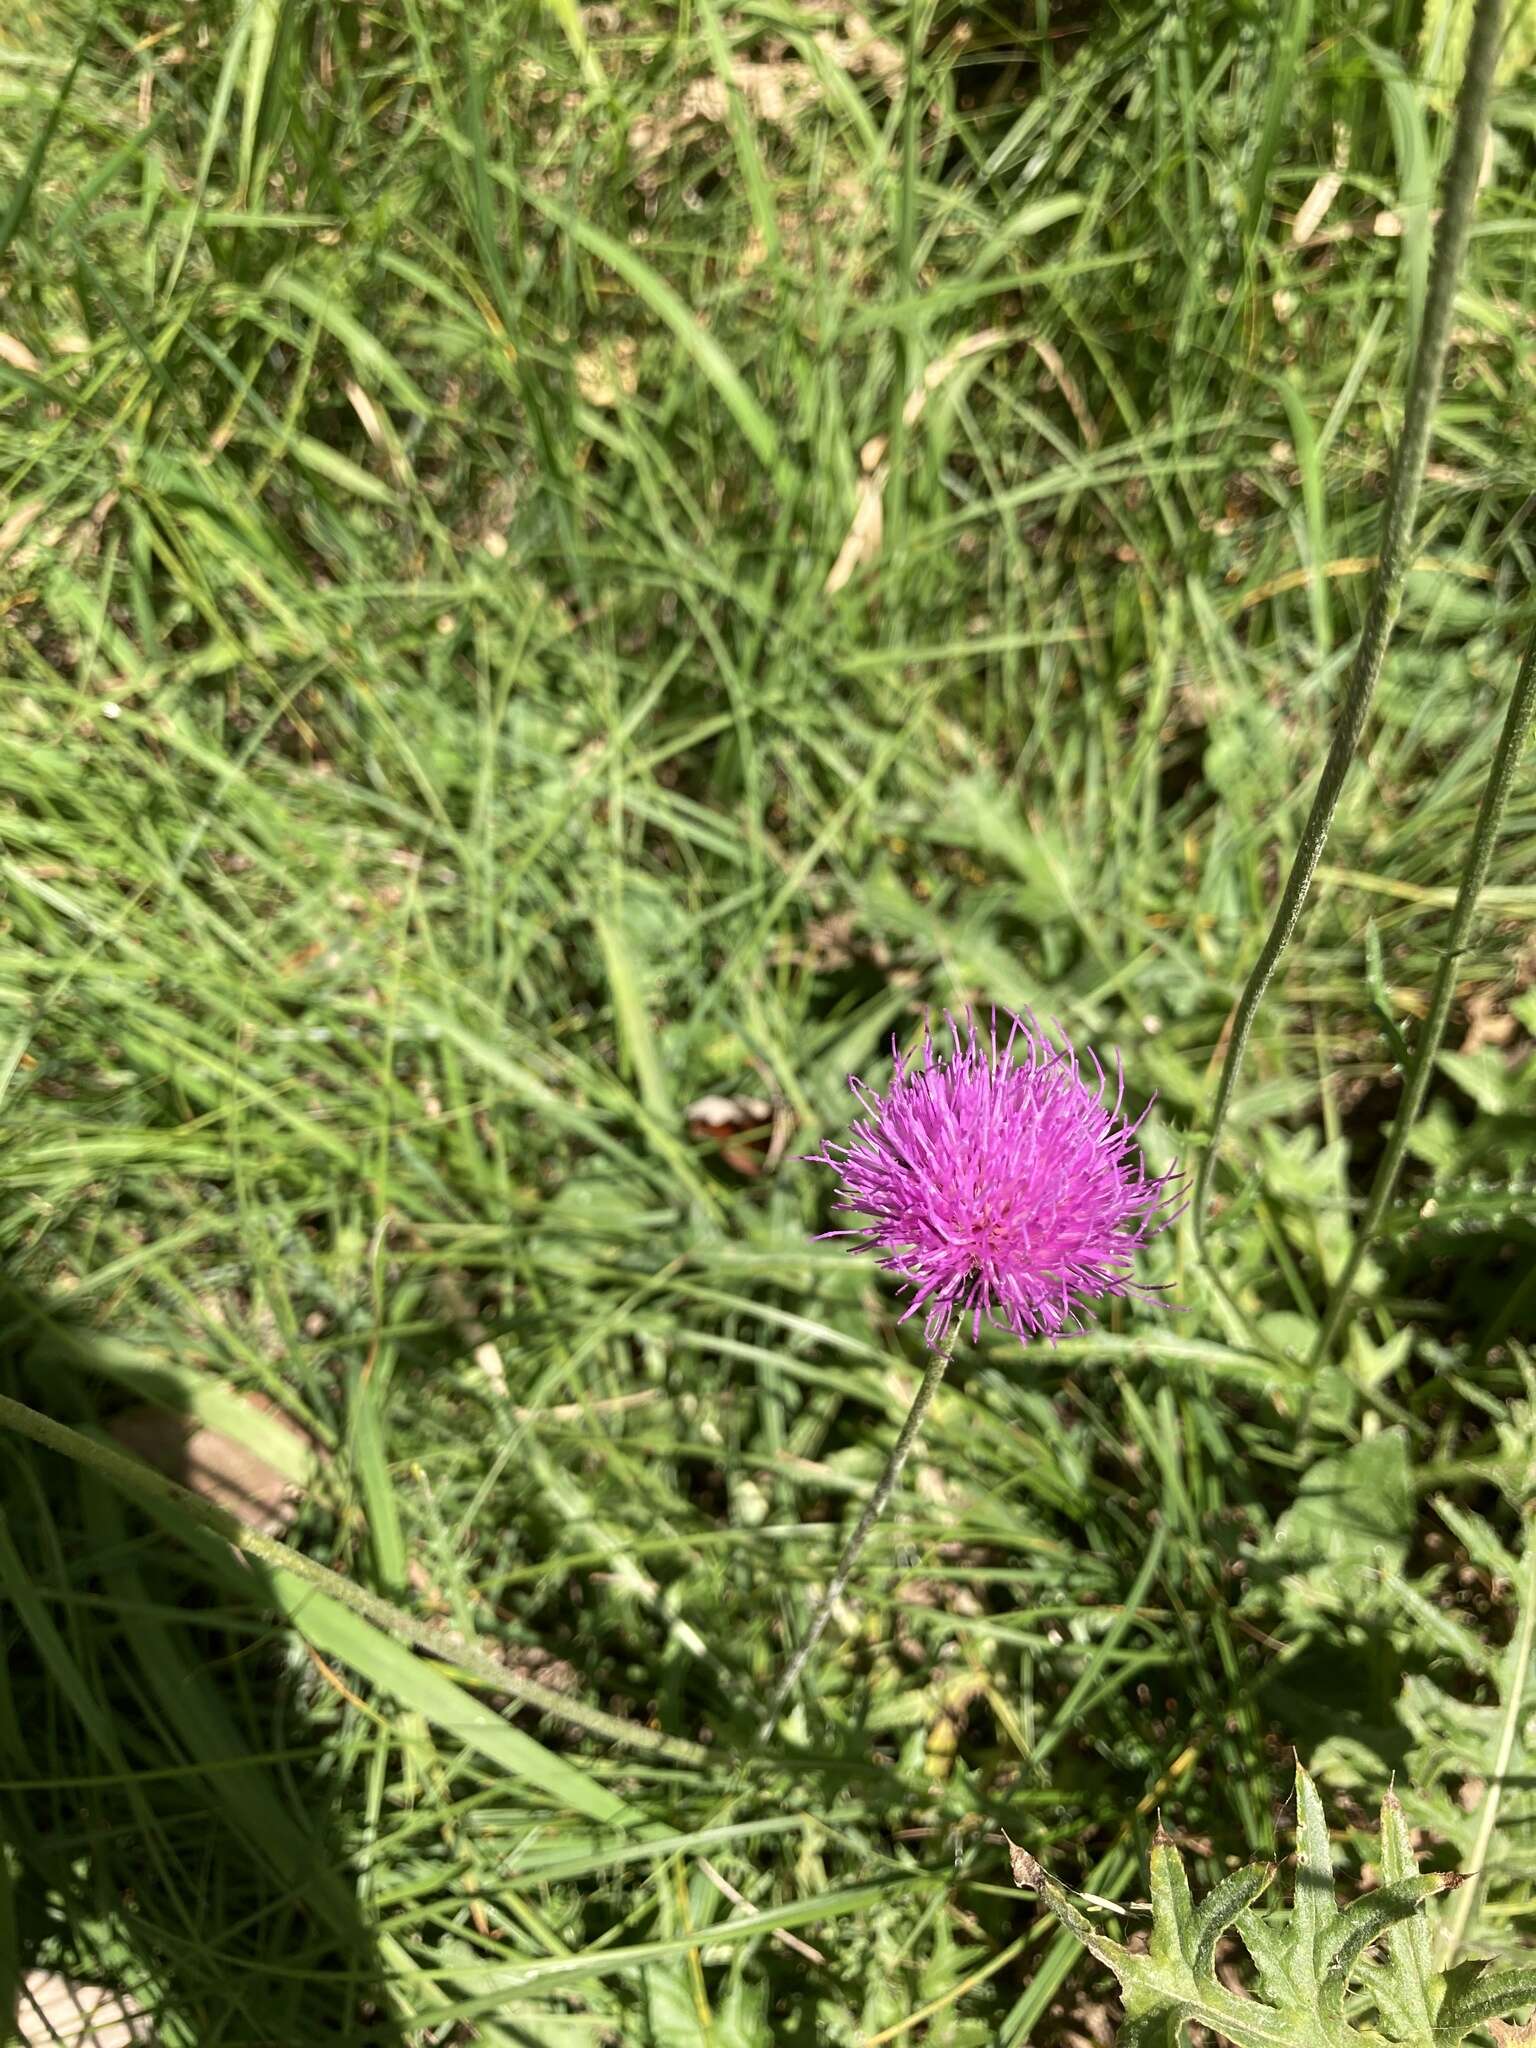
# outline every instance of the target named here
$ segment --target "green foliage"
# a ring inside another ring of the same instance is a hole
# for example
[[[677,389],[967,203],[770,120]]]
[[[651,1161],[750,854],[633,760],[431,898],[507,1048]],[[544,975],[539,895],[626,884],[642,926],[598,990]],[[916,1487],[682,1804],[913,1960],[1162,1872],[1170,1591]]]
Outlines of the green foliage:
[[[1350,1239],[1440,949],[1530,587],[1530,75],[1501,88],[1405,614],[1302,935],[1257,1027],[1211,1225],[1230,1310],[1171,1232],[1144,1266],[1178,1310],[1120,1308],[1058,1349],[965,1348],[780,1748],[746,1756],[765,1694],[897,1430],[918,1356],[877,1279],[824,1243],[826,1184],[796,1164],[930,1003],[1031,1002],[1125,1065],[1155,1164],[1192,1161],[1222,1035],[1291,849],[1360,618],[1448,125],[1407,4],[995,6],[460,5],[457,0],[28,0],[0,28],[0,1384],[84,1432],[151,1396],[274,1457],[299,1494],[289,1542],[410,1615],[409,1650],[7,1438],[0,1590],[0,1912],[8,1957],[133,1990],[167,2048],[246,2042],[729,2043],[1045,2048],[1092,2032],[1088,1964],[1054,1921],[1019,1936],[982,1813],[1108,1899],[1137,1885],[1127,1816],[1161,1806],[1202,1849],[1197,1888],[1258,1853],[1291,1745],[1374,1805],[1395,1767],[1411,1821],[1472,1847],[1506,1722],[1512,1600],[1431,1503],[1478,1509],[1510,1554],[1532,1486],[1531,964],[1536,799],[1522,773],[1466,954],[1443,1068],[1339,1363],[1309,1375],[1321,1304]],[[1506,1952],[1532,1933],[1526,1789],[1510,1781],[1470,1942]],[[774,1144],[747,1173],[686,1115],[709,1092],[767,1099]],[[658,1758],[526,1704],[535,1685],[683,1749]],[[826,586],[881,466],[884,530],[838,590]],[[924,33],[910,125],[901,88],[910,20]],[[502,1686],[452,1661],[460,1636],[503,1665]]]
[[[1375,1610],[1422,1667],[1404,1674],[1395,1712],[1405,1738],[1401,1803],[1409,1825],[1448,1850],[1457,1866],[1475,1874],[1451,1913],[1454,1944],[1480,1932],[1492,1937],[1510,1916],[1524,1914],[1536,1872],[1536,1782],[1532,1770],[1536,1707],[1536,1548],[1529,1539],[1516,1555],[1487,1520],[1441,1497],[1435,1507],[1456,1543],[1456,1565],[1439,1565],[1412,1580],[1385,1579],[1376,1594]],[[1319,1745],[1313,1767],[1331,1784],[1358,1792],[1373,1781],[1377,1769],[1356,1738],[1341,1734]],[[1506,1425],[1519,1450],[1502,1474],[1517,1500],[1530,1499],[1528,1411],[1522,1405]],[[1489,1643],[1477,1610],[1496,1601],[1507,1640],[1498,1648]],[[1454,1600],[1476,1588],[1471,1611]]]
[[[1231,1873],[1195,1904],[1178,1849],[1161,1834],[1150,1851],[1152,1934],[1146,1951],[1133,1951],[1103,1935],[1072,1895],[1026,1852],[1014,1850],[1015,1879],[1033,1886],[1066,1929],[1117,1979],[1125,2011],[1117,2039],[1136,2048],[1173,2048],[1193,2023],[1236,2048],[1339,2048],[1351,2041],[1385,2038],[1406,2048],[1453,2048],[1470,2033],[1536,2001],[1536,1969],[1490,1970],[1485,1961],[1436,1969],[1426,1902],[1464,1883],[1459,1876],[1419,1872],[1404,1811],[1390,1792],[1382,1802],[1380,1821],[1381,1884],[1343,1907],[1338,1903],[1327,1820],[1312,1777],[1297,1765],[1295,1889],[1288,1909],[1259,1912],[1256,1904],[1275,1878],[1275,1865],[1254,1863]],[[1218,1946],[1231,1929],[1242,1943],[1256,1977],[1255,1993],[1237,1991],[1216,1963]]]
[[[1295,1502],[1279,1517],[1266,1556],[1283,1570],[1284,1605],[1301,1626],[1321,1613],[1334,1622],[1365,1613],[1391,1595],[1391,1589],[1405,1561],[1414,1513],[1407,1439],[1403,1431],[1388,1428],[1333,1457],[1316,1460],[1301,1477]]]
[[[1444,1228],[1479,1214],[1486,1219],[1502,1216],[1529,1224],[1536,1216],[1536,1184],[1533,1180],[1531,1136],[1536,1127],[1536,1058],[1528,1054],[1513,1061],[1496,1048],[1486,1047],[1472,1053],[1443,1052],[1438,1065],[1454,1086],[1454,1093],[1440,1099],[1416,1127],[1409,1141],[1410,1151],[1434,1170],[1431,1198]],[[1527,1031],[1536,1021],[1531,1001],[1517,998],[1516,1019]]]

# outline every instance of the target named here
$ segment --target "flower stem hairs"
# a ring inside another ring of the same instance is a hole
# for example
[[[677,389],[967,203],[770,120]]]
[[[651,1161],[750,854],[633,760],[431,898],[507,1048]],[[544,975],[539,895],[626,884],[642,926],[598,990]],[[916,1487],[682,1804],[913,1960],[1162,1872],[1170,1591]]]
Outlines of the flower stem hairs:
[[[930,1361],[901,1432],[815,1616],[770,1702],[762,1733],[771,1731],[851,1575],[856,1560],[890,1496],[965,1327],[977,1342],[984,1321],[1026,1342],[1086,1327],[1092,1300],[1112,1296],[1154,1301],[1158,1291],[1134,1277],[1134,1254],[1175,1217],[1176,1173],[1149,1176],[1137,1137],[1142,1119],[1124,1115],[1125,1079],[1118,1054],[1112,1101],[1104,1068],[1090,1051],[1091,1080],[1064,1033],[1054,1045],[1033,1021],[1012,1015],[1001,1045],[995,1011],[986,1034],[946,1013],[938,1040],[926,1029],[920,1058],[908,1062],[893,1040],[893,1076],[884,1096],[855,1076],[849,1083],[863,1111],[842,1143],[829,1143],[807,1161],[831,1167],[842,1177],[837,1207],[864,1219],[826,1236],[850,1238],[853,1250],[874,1249],[907,1298],[901,1321],[922,1311]]]

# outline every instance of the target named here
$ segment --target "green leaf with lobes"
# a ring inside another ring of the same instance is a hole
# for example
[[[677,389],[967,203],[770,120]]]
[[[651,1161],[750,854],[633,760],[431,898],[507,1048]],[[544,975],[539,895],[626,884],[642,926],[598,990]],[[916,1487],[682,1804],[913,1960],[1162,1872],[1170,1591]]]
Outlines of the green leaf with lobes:
[[[1160,1830],[1149,1857],[1153,1929],[1148,1949],[1134,1952],[1101,1930],[1090,1916],[1091,1904],[1052,1877],[1026,1849],[1008,1843],[1014,1882],[1031,1887],[1065,1928],[1116,1977],[1126,2011],[1117,2039],[1123,2048],[1176,2048],[1193,2024],[1235,2048],[1342,2048],[1389,2039],[1401,2048],[1456,2048],[1468,2033],[1536,2002],[1536,1968],[1490,1972],[1482,1962],[1435,1972],[1425,1910],[1428,1899],[1465,1881],[1453,1873],[1418,1873],[1403,1812],[1390,1791],[1381,1810],[1382,1884],[1341,1909],[1337,1900],[1327,1819],[1314,1782],[1298,1764],[1296,1775],[1296,1882],[1289,1907],[1260,1916],[1253,1906],[1274,1879],[1274,1864],[1252,1864],[1229,1875],[1196,1904],[1177,1848]],[[1235,1928],[1258,1970],[1259,1996],[1246,1995],[1216,1975],[1216,1950],[1225,1931]]]

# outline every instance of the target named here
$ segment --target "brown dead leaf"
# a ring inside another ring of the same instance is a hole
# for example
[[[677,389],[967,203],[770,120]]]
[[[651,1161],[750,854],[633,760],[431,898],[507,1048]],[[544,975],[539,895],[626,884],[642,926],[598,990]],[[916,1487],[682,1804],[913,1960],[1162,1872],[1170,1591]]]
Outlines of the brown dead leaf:
[[[1340,123],[1335,129],[1332,167],[1317,178],[1293,219],[1289,238],[1293,247],[1303,247],[1313,242],[1341,188],[1343,173],[1348,170],[1351,138],[1348,127]]]
[[[204,1499],[228,1511],[257,1532],[269,1536],[281,1533],[294,1519],[302,1493],[292,1481],[247,1444],[158,1404],[144,1403],[115,1416],[109,1426],[111,1434],[124,1447]],[[291,1432],[297,1443],[315,1448],[304,1432],[270,1401],[255,1395],[246,1397],[252,1408]]]
[[[886,941],[877,935],[865,935],[851,911],[841,910],[809,919],[798,945],[787,941],[780,947],[780,957],[791,964],[822,972],[844,968],[857,959],[867,959],[883,972],[892,971],[892,954]]]
[[[824,582],[824,593],[832,596],[846,587],[858,570],[878,557],[883,541],[883,497],[887,471],[883,463],[870,475],[861,475],[856,485],[854,514],[838,555]]]
[[[1054,2002],[1050,2008],[1051,2040],[1062,2048],[1113,2048],[1117,2030],[1114,2006],[1100,1998],[1095,1998],[1089,1988],[1073,1985],[1063,1998]]]
[[[0,563],[5,560],[43,510],[43,501],[40,497],[22,500],[0,526]]]
[[[831,596],[842,590],[859,570],[878,556],[883,540],[883,495],[889,473],[885,436],[874,436],[860,448],[860,475],[855,488],[855,505],[850,527],[824,583],[824,593]],[[916,425],[930,397],[964,361],[999,345],[1005,338],[1001,329],[987,328],[962,340],[927,365],[903,405],[903,420],[908,429]]]
[[[30,349],[16,337],[0,330],[0,360],[13,368],[28,374],[37,375],[41,369],[40,362]]]
[[[927,1609],[973,1619],[981,1617],[986,1611],[974,1591],[960,1581],[918,1578],[901,1583],[894,1594],[895,1604],[900,1608]]]
[[[1485,1046],[1505,1046],[1513,1037],[1517,1029],[1517,1020],[1503,1008],[1497,994],[1484,986],[1469,997],[1465,1005],[1467,1025],[1460,1049],[1464,1053],[1474,1052]]]
[[[1499,2048],[1532,2048],[1536,2041],[1536,2018],[1520,2026],[1497,2019],[1489,2021],[1489,2030]]]
[[[740,62],[732,66],[732,81],[757,119],[787,129],[803,105],[819,96],[819,89],[807,66],[789,62],[772,64]],[[723,122],[728,112],[728,100],[718,116],[710,116]],[[725,99],[725,89],[716,78],[710,82],[720,87],[721,99]]]
[[[903,409],[904,422],[909,427],[915,425],[922,413],[928,399],[963,362],[998,347],[1006,337],[1002,329],[986,328],[959,341],[925,367],[917,384],[909,395]]]
[[[573,1697],[583,1689],[581,1675],[571,1663],[537,1645],[521,1645],[513,1647],[496,1647],[493,1652],[515,1679],[535,1682],[560,1695]]]
[[[1043,1872],[1037,1860],[1026,1850],[1012,1841],[1004,1830],[1003,1840],[1008,1849],[1011,1874],[1016,1887],[1038,1889]]]
[[[715,1146],[722,1161],[747,1177],[756,1177],[779,1162],[791,1127],[786,1115],[777,1117],[771,1104],[763,1098],[738,1094],[702,1096],[688,1106],[685,1116],[690,1136],[697,1142]]]
[[[411,467],[400,441],[387,414],[354,378],[343,379],[343,391],[370,441],[388,463],[397,486],[407,488],[414,482]]]
[[[76,1983],[56,1973],[31,1969],[24,1978],[17,2004],[17,2035],[24,2048],[130,2048],[150,2040],[148,2016],[134,2000],[99,1986]]]
[[[1319,176],[1295,215],[1291,228],[1290,239],[1293,246],[1300,246],[1309,242],[1326,216],[1342,184],[1341,175],[1336,171],[1328,171]]]
[[[632,123],[627,137],[632,154],[648,166],[680,144],[708,129],[723,126],[730,117],[732,89],[738,93],[753,118],[790,132],[805,109],[820,99],[821,86],[810,66],[790,59],[769,63],[740,59],[732,62],[728,78],[714,71],[689,81],[675,101],[657,99],[649,113]]]
[[[679,128],[700,121],[710,125],[723,125],[729,117],[729,89],[726,81],[716,73],[691,81],[685,88],[679,103],[676,117]],[[736,75],[738,84],[742,83],[739,71]]]
[[[852,911],[840,910],[811,920],[805,928],[803,951],[792,957],[824,969],[848,967],[855,956],[856,925]]]
[[[1029,342],[1071,410],[1087,447],[1096,448],[1099,440],[1098,426],[1089,411],[1079,386],[1068,370],[1063,359],[1052,343],[1042,336],[1030,336]]]

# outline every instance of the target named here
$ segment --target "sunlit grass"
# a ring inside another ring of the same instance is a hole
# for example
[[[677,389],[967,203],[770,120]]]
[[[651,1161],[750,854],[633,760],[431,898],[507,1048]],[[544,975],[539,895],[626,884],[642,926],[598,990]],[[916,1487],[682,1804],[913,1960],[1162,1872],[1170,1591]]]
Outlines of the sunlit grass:
[[[848,1116],[844,1081],[933,1004],[1029,1004],[1126,1060],[1155,1169],[1195,1155],[1221,1037],[1295,844],[1359,626],[1447,134],[1444,98],[1420,81],[1412,11],[1115,8],[1024,35],[988,8],[936,10],[905,128],[906,15],[849,11],[294,5],[88,8],[61,0],[0,27],[0,1078],[7,1392],[86,1432],[149,1392],[227,1428],[232,1397],[264,1396],[311,1433],[291,1542],[444,1635],[442,1664],[300,1600],[53,1456],[7,1441],[0,1759],[4,1952],[133,1991],[169,2043],[474,2038],[491,2043],[1048,2042],[1078,2027],[1100,1980],[1011,1887],[1002,1829],[1093,1894],[1134,1897],[1157,1815],[1187,1838],[1202,1885],[1271,1845],[1295,1747],[1362,1817],[1389,1776],[1476,1777],[1422,1687],[1498,1720],[1490,1650],[1512,1632],[1504,1579],[1432,1503],[1470,1504],[1512,1535],[1528,1467],[1533,992],[1536,793],[1520,774],[1457,986],[1451,1045],[1346,1351],[1298,1431],[1311,1343],[1397,1104],[1403,1039],[1423,1012],[1529,610],[1531,85],[1502,88],[1404,615],[1308,919],[1259,1020],[1218,1183],[1212,1246],[1241,1315],[1223,1314],[1179,1232],[1146,1258],[1181,1314],[1114,1313],[1100,1338],[962,1352],[780,1754],[753,1753],[755,1717],[899,1425],[921,1358],[868,1270],[809,1240],[826,1191],[793,1161]],[[499,1698],[453,1663],[454,1631],[526,1679],[705,1755],[654,1757]],[[1530,1824],[1517,1800],[1479,1931],[1488,1948],[1530,1934]],[[778,1128],[759,1173],[689,1131],[703,1094],[767,1099]]]

